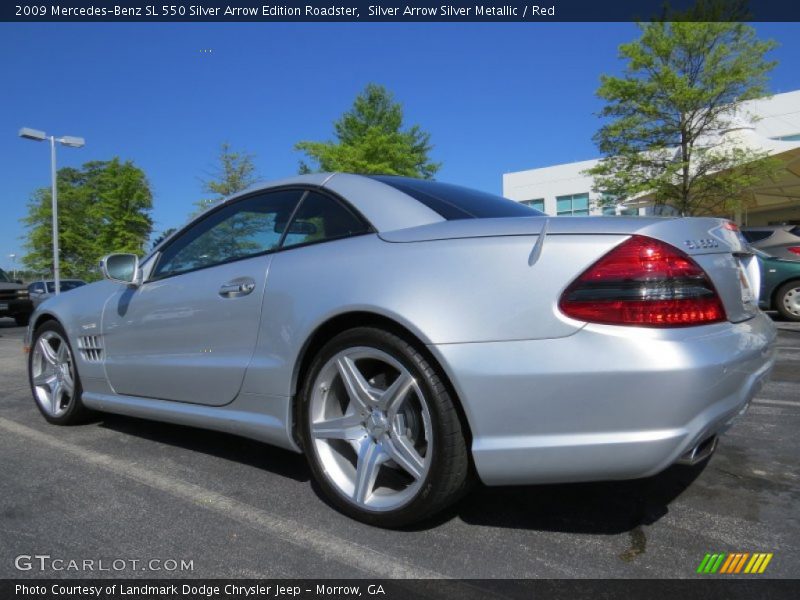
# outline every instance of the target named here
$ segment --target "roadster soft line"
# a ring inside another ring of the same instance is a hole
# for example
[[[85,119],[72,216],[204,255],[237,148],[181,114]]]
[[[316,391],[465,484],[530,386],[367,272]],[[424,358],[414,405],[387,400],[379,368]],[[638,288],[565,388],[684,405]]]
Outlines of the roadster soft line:
[[[654,474],[677,462],[697,462],[712,454],[718,436],[747,406],[773,365],[774,326],[757,308],[758,268],[734,224],[716,218],[551,218],[510,200],[448,184],[397,177],[315,174],[278,181],[221,202],[160,244],[147,258],[112,253],[101,262],[106,279],[45,301],[31,317],[28,333],[30,383],[37,406],[51,424],[71,424],[96,410],[227,431],[306,454],[318,485],[334,505],[351,516],[380,526],[397,526],[432,515],[462,495],[475,477],[490,485],[638,478]]]

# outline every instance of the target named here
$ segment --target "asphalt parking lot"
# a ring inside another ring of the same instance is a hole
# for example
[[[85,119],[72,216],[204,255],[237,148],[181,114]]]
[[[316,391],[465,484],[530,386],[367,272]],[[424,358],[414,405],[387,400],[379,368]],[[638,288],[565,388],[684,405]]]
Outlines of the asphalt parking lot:
[[[780,328],[778,362],[772,378],[746,414],[723,438],[716,454],[704,469],[675,467],[651,479],[631,482],[477,489],[446,515],[411,531],[383,531],[351,521],[324,504],[309,481],[309,471],[302,456],[231,436],[117,416],[102,416],[90,424],[64,428],[48,425],[36,410],[27,383],[22,342],[23,330],[8,319],[0,319],[0,577],[261,577],[457,577],[480,578],[609,577],[693,577],[706,552],[774,552],[764,577],[797,577],[800,564],[800,324],[777,323]],[[66,560],[126,560],[124,569],[102,572],[15,568],[17,556],[38,554]],[[153,559],[191,562],[191,570],[143,570],[142,564]]]

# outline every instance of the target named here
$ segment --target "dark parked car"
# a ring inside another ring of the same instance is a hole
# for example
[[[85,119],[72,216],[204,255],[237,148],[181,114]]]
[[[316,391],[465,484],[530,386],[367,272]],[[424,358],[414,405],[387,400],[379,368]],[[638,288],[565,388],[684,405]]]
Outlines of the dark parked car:
[[[794,321],[800,321],[800,261],[794,260],[786,260],[772,256],[755,249],[761,269],[761,290],[759,304],[763,310],[776,310],[786,319]]]
[[[745,227],[741,229],[742,233],[751,246],[763,251],[769,255],[788,260],[800,261],[800,225],[782,225],[778,226]]]
[[[14,280],[4,271],[0,268],[0,317],[13,317],[18,325],[27,325],[31,314],[33,311],[33,306],[27,289],[19,280]]]
[[[32,301],[35,307],[45,300],[49,298],[55,294],[55,284],[53,280],[39,280],[28,285],[28,290]],[[60,291],[65,292],[87,284],[85,281],[74,279],[65,279],[60,281]]]

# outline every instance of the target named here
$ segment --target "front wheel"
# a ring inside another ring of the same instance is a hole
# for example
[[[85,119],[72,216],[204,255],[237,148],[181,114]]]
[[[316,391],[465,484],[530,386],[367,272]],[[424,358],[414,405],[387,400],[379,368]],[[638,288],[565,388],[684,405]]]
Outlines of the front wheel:
[[[64,330],[57,321],[47,321],[37,328],[33,335],[32,345],[28,357],[28,369],[30,385],[38,408],[46,420],[53,424],[66,425],[82,422],[90,414],[81,401],[82,388],[75,364],[75,360]]]
[[[426,518],[455,501],[467,488],[469,477],[466,441],[454,403],[436,370],[414,347],[394,334],[378,329],[364,327],[343,332],[325,345],[314,360],[301,395],[301,417],[303,445],[315,478],[327,498],[343,512],[361,521],[384,527],[398,527]]]
[[[794,321],[800,321],[800,281],[793,281],[785,284],[779,289],[775,296],[776,300],[775,305],[776,310],[780,313],[783,318]]]

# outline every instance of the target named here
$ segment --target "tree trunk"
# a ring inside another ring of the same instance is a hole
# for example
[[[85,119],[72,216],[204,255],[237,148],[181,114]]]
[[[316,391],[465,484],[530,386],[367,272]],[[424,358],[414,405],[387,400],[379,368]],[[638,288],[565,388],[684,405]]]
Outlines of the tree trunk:
[[[680,211],[682,216],[690,216],[691,212],[689,188],[690,172],[690,153],[686,119],[686,114],[681,113],[680,121],[681,131],[681,159],[682,163],[681,198],[681,204]]]

